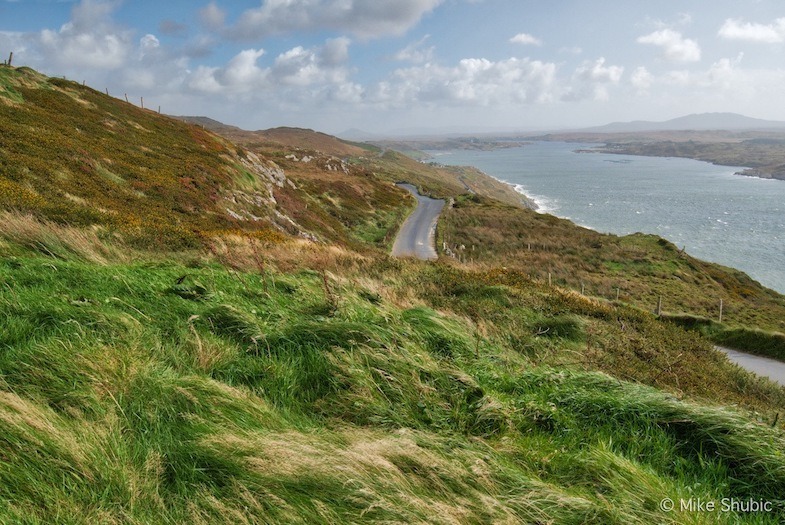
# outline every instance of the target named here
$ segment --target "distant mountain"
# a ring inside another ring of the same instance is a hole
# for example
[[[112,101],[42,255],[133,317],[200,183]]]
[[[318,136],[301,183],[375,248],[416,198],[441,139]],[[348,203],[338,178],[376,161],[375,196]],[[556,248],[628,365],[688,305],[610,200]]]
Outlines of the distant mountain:
[[[703,113],[701,114],[693,114],[661,122],[645,121],[617,122],[597,127],[580,129],[581,132],[614,133],[653,131],[690,130],[740,130],[763,129],[785,129],[785,122],[753,118],[733,113]]]

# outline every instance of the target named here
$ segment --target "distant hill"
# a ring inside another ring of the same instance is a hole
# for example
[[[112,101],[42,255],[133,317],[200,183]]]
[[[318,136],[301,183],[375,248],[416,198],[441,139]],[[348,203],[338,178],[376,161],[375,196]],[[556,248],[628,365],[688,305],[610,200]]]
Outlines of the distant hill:
[[[289,186],[281,168],[271,160],[246,152],[206,128],[209,118],[199,122],[203,127],[188,124],[133,105],[77,83],[58,78],[49,78],[31,69],[0,66],[0,210],[12,210],[64,224],[98,227],[120,233],[138,244],[171,247],[176,244],[197,245],[202,239],[227,231],[259,235],[269,230],[299,235],[301,231],[272,197],[273,190]]]
[[[214,132],[219,133],[223,132],[223,133],[235,131],[243,131],[241,128],[223,123],[211,118],[203,116],[173,116],[171,117],[189,123],[197,125]]]
[[[785,122],[759,119],[733,113],[704,113],[700,114],[692,114],[661,122],[647,121],[616,122],[601,126],[581,129],[582,132],[608,133],[640,132],[645,131],[694,130],[741,130],[764,129],[785,129]]]
[[[382,137],[380,135],[372,133],[356,128],[352,128],[337,134],[340,139],[344,140],[360,142],[378,140]]]
[[[340,157],[354,155],[362,155],[367,150],[360,146],[327,134],[309,129],[293,127],[280,127],[263,130],[250,131],[234,126],[224,124],[211,118],[200,116],[179,116],[175,118],[204,127],[229,139],[236,143],[246,145],[264,143],[309,151],[316,151]]]

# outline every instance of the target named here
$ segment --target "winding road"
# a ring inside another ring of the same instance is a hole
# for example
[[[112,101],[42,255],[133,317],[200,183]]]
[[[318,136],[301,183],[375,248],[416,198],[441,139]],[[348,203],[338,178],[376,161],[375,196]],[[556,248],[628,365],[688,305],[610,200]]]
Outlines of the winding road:
[[[730,361],[758,375],[767,377],[778,384],[785,386],[785,363],[769,358],[741,352],[733,349],[716,346],[716,349],[726,354]]]
[[[396,185],[407,190],[414,195],[418,202],[417,206],[413,213],[405,220],[398,233],[392,248],[392,255],[396,257],[414,257],[425,260],[434,260],[438,258],[435,246],[435,231],[438,218],[446,201],[420,195],[416,187],[410,184],[400,183]],[[754,373],[767,377],[775,382],[785,386],[785,363],[768,358],[754,355],[723,347],[714,347],[728,356],[729,360]]]
[[[438,258],[435,246],[435,231],[438,218],[446,201],[420,195],[416,187],[410,184],[399,183],[398,186],[407,190],[414,195],[418,202],[416,209],[404,222],[397,235],[392,250],[392,255],[396,257],[414,257],[426,260],[434,260]]]

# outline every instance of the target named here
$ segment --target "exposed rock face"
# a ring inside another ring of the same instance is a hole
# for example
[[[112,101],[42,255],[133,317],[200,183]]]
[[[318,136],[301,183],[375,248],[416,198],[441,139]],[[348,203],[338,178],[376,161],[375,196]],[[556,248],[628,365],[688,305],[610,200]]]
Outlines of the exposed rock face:
[[[286,175],[284,169],[271,160],[265,159],[250,151],[245,151],[243,155],[238,155],[234,160],[240,163],[246,171],[256,178],[249,187],[234,188],[225,192],[224,197],[230,204],[226,209],[226,213],[235,220],[248,221],[267,221],[274,227],[283,232],[297,235],[302,238],[314,241],[318,240],[313,234],[308,232],[290,217],[279,210],[275,196],[274,189],[287,187],[297,189],[296,185]],[[301,161],[310,162],[310,157],[304,157]]]
[[[263,160],[256,154],[252,152],[246,152],[245,158],[241,158],[242,165],[252,173],[260,175],[260,177],[264,177],[271,183],[279,187],[283,187],[287,183],[294,188],[294,183],[288,180],[283,169],[274,162],[270,160]]]
[[[340,171],[345,174],[349,174],[349,170],[345,163],[340,158],[330,156],[324,163],[324,168],[329,171]]]

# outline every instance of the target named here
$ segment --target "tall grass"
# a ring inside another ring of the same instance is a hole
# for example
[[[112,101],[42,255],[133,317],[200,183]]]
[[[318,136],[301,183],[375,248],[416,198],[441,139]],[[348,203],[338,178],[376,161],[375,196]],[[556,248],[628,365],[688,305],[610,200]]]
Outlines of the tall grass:
[[[744,394],[729,378],[740,371],[707,359],[703,366],[722,379],[698,389],[689,372],[674,366],[668,382],[656,377],[658,362],[646,348],[656,348],[666,362],[685,351],[704,356],[694,336],[635,311],[556,294],[513,273],[466,273],[454,268],[316,254],[302,257],[286,273],[267,265],[262,273],[240,243],[237,256],[228,248],[221,258],[236,263],[234,270],[191,255],[148,261],[95,263],[69,250],[59,257],[26,248],[0,262],[0,472],[0,522],[201,523],[311,523],[318,522],[495,523],[503,522],[614,523],[706,522],[710,517],[663,513],[656,504],[666,496],[778,498],[783,488],[782,430],[771,418],[785,407],[785,395],[772,387],[758,386],[759,398],[750,397],[750,377]],[[685,392],[755,407],[757,414],[674,398],[676,378]],[[779,506],[771,515],[732,514],[725,522],[775,523],[784,516]],[[625,371],[666,390],[656,390],[590,370]],[[336,302],[329,311],[315,307],[325,304],[325,275]],[[568,363],[588,346],[591,359]]]

